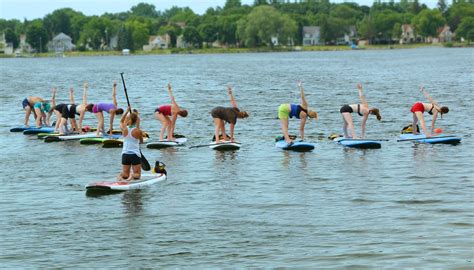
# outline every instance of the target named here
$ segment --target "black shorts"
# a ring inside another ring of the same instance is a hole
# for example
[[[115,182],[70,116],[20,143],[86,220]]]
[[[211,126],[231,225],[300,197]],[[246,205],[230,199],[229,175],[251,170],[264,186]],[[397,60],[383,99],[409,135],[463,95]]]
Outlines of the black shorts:
[[[340,113],[353,113],[353,110],[351,106],[347,105],[343,105],[340,110]]]
[[[54,109],[60,113],[61,113],[61,117],[67,119],[74,119],[75,117],[74,111],[72,110],[72,106],[76,106],[75,105],[59,104]]]
[[[135,154],[122,154],[122,165],[137,165],[141,163],[140,158]]]

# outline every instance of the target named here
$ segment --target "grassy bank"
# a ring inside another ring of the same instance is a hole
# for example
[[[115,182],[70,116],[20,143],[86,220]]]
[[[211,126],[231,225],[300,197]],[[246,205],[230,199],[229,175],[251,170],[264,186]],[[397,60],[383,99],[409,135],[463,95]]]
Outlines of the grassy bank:
[[[180,49],[176,48],[168,49],[161,49],[149,51],[136,51],[131,53],[131,55],[152,55],[175,54],[214,54],[237,53],[251,53],[274,52],[314,51],[345,51],[352,50],[350,46],[345,45],[337,46],[329,46],[323,45],[321,46],[311,46],[281,47],[269,48],[271,47],[249,48],[211,48],[189,49]],[[357,49],[368,50],[406,49],[433,47],[472,47],[474,44],[461,43],[432,44],[412,44],[372,45],[361,46]],[[75,51],[73,52],[67,52],[63,54],[49,53],[41,53],[26,55],[26,54],[21,57],[66,57],[99,56],[121,56],[121,51]],[[10,55],[0,54],[0,58],[14,58],[16,55]]]

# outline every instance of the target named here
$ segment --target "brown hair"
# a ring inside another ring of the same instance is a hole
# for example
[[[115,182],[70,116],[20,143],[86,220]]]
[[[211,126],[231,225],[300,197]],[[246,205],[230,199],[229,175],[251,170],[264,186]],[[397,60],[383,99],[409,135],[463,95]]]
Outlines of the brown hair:
[[[239,111],[237,117],[242,119],[245,118],[249,117],[249,114],[245,111]]]
[[[132,112],[129,117],[129,125],[135,125],[138,119],[138,113],[136,112]]]
[[[116,109],[115,113],[116,115],[120,115],[124,113],[124,110],[121,108],[117,108],[119,109]]]
[[[184,109],[182,111],[181,109],[178,113],[178,115],[180,115],[182,117],[187,117],[188,113],[188,111]]]
[[[87,110],[85,111],[92,112],[93,110],[93,106],[95,105],[91,103],[91,104],[86,105],[85,109]]]
[[[449,112],[449,108],[445,106],[444,106],[440,108],[440,113],[443,114],[447,114]]]
[[[377,120],[379,120],[380,121],[382,117],[381,118],[380,110],[377,108],[372,108],[371,110],[370,108],[370,113],[376,116]]]

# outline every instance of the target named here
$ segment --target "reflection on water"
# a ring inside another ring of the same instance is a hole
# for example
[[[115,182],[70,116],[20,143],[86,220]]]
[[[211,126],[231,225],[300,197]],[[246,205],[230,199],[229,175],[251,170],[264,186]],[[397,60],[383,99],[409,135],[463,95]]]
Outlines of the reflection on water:
[[[142,211],[143,213],[142,191],[140,190],[130,190],[132,191],[125,192],[123,195],[122,200],[122,204],[124,208],[125,213],[127,213],[127,215],[132,216],[139,215]]]

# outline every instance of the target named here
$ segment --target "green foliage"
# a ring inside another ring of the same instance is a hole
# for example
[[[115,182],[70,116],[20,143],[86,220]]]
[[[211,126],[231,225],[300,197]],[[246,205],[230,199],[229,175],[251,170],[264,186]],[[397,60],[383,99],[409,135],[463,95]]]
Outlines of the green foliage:
[[[474,17],[467,17],[462,20],[457,29],[456,32],[457,38],[462,37],[468,41],[474,41]]]
[[[15,33],[11,28],[9,28],[4,31],[5,36],[5,40],[7,43],[11,43],[13,44],[13,48],[16,49],[18,47],[19,43],[19,39]]]
[[[202,41],[202,39],[199,33],[196,28],[192,26],[189,26],[185,28],[183,32],[183,38],[186,43],[190,44],[194,47],[201,47]]]
[[[27,38],[26,42],[27,41],[31,46],[34,49],[38,52],[46,52],[47,50],[46,43],[47,45],[48,39],[48,34],[41,20],[37,19],[37,20],[32,21],[29,25],[26,32]]]
[[[459,3],[454,4],[448,9],[447,13],[447,17],[448,23],[451,28],[452,31],[456,31],[457,28],[461,21],[465,18],[470,17],[474,17],[474,4],[470,3],[467,3],[461,2]]]
[[[140,3],[130,9],[133,15],[141,17],[147,17],[154,18],[158,17],[158,13],[156,10],[154,4]]]
[[[441,12],[438,10],[432,10],[426,9],[421,11],[418,15],[414,17],[412,22],[415,27],[416,31],[423,36],[428,37],[433,37],[437,35],[437,30],[445,24],[446,20],[442,16]]]
[[[273,37],[277,37],[280,43],[286,43],[287,40],[293,38],[297,28],[295,21],[291,19],[288,15],[282,14],[274,8],[270,6],[263,5],[255,8],[252,11],[246,18],[239,21],[237,27],[237,34],[244,44],[251,47],[264,45],[269,46],[274,46],[270,39]]]

